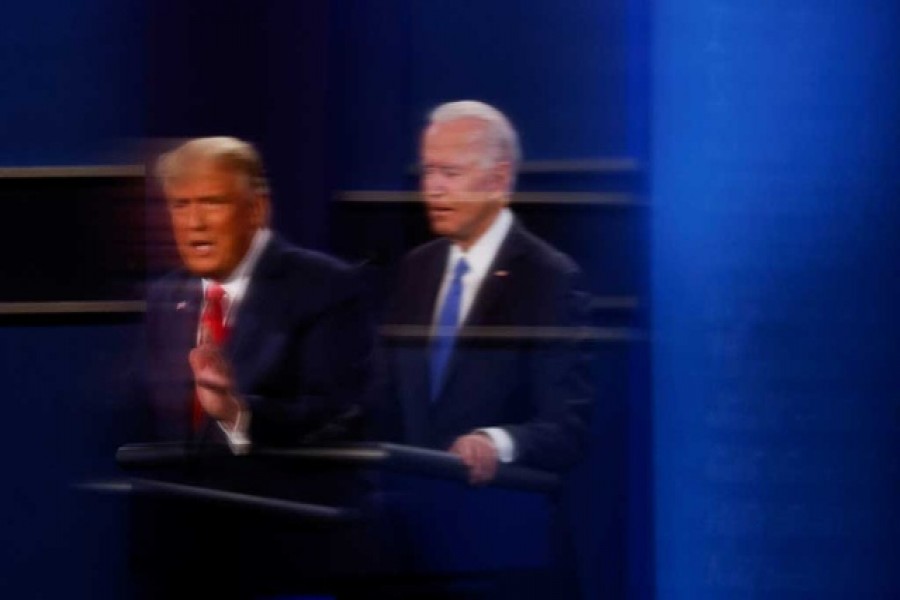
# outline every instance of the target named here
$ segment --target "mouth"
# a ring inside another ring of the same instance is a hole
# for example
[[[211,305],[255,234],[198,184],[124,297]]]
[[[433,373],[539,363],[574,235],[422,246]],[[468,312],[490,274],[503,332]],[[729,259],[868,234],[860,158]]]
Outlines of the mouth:
[[[442,218],[446,217],[450,215],[454,212],[453,208],[449,206],[439,205],[429,205],[427,209],[428,216],[431,218]]]
[[[208,256],[212,253],[214,248],[214,244],[210,241],[204,240],[199,240],[195,241],[191,241],[189,244],[191,251],[200,256]]]

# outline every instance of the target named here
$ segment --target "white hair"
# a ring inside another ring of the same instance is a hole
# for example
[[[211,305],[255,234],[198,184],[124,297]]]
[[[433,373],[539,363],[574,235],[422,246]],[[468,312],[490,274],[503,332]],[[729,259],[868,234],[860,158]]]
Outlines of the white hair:
[[[502,161],[507,161],[511,164],[512,179],[514,179],[521,157],[518,135],[508,118],[501,112],[495,108],[483,102],[472,100],[463,100],[441,104],[432,110],[429,117],[429,124],[435,124],[469,118],[479,120],[485,124],[484,141],[488,149],[488,154],[484,159],[491,162],[484,166],[490,166]]]
[[[261,194],[268,194],[268,185],[262,160],[259,153],[252,144],[233,137],[221,136],[190,139],[159,158],[156,165],[156,174],[164,186],[173,181],[189,175],[188,170],[197,160],[209,160],[215,162],[218,166],[243,177],[251,191]]]

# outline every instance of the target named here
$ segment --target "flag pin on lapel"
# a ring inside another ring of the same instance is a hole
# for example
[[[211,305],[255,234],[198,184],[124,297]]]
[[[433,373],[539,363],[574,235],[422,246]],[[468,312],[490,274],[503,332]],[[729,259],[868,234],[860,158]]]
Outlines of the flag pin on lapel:
[[[184,309],[188,306],[186,301],[179,301],[176,306],[176,310],[179,311]]]
[[[505,277],[509,275],[509,271],[505,270],[499,270],[494,272],[494,276],[499,277]]]

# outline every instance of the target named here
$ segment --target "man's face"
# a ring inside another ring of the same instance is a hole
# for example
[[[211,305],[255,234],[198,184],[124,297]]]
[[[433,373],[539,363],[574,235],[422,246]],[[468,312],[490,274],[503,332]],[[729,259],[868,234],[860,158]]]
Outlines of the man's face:
[[[491,166],[483,167],[486,147],[482,140],[485,124],[477,119],[462,118],[456,120],[430,125],[423,134],[421,155],[422,169],[421,189],[432,231],[457,243],[464,249],[468,249],[489,227],[497,214],[507,203],[508,187],[511,171],[509,162],[500,162]]]
[[[264,225],[268,200],[263,196],[252,192],[242,177],[220,167],[208,160],[200,160],[187,165],[181,177],[165,185],[165,193],[177,248],[185,267],[193,274],[217,280],[225,280],[237,266],[248,250],[256,230]]]

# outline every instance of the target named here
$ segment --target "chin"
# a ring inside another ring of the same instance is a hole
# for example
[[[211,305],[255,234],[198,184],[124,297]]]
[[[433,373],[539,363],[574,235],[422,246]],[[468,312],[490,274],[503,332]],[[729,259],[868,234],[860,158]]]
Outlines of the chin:
[[[431,230],[433,234],[444,237],[453,237],[456,230],[452,227],[445,223],[441,223],[431,222]]]
[[[222,270],[215,266],[200,262],[187,262],[185,265],[186,269],[194,275],[198,277],[216,279],[217,274]]]

